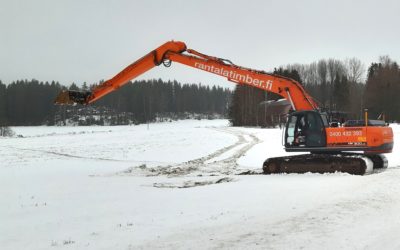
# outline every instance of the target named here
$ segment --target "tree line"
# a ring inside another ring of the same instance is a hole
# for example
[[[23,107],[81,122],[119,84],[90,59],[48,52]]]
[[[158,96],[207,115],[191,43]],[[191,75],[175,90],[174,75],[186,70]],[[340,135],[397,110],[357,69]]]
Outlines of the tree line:
[[[324,59],[308,64],[291,64],[275,69],[273,74],[289,77],[301,83],[309,94],[319,103],[320,108],[332,113],[340,113],[344,115],[348,118],[357,119],[362,119],[363,110],[367,108],[369,111],[371,119],[375,119],[384,114],[387,121],[400,121],[400,101],[397,97],[400,89],[400,72],[398,64],[387,56],[384,56],[379,58],[379,62],[371,64],[366,72],[365,67],[359,59],[353,58],[345,60],[329,59]],[[260,112],[260,105],[266,100],[276,100],[282,98],[278,95],[265,92],[248,86],[238,85],[234,91],[229,112],[229,118],[232,124],[238,126],[252,126],[257,125],[268,126],[272,126],[276,125],[262,112]]]
[[[183,112],[206,114],[211,114],[215,113],[225,115],[228,109],[231,92],[230,90],[215,86],[212,87],[199,84],[181,84],[176,81],[163,81],[159,79],[157,80],[137,81],[133,83],[129,83],[121,90],[115,91],[101,99],[94,105],[99,106],[105,106],[119,111],[132,113],[139,123],[154,120],[158,115],[168,113],[185,113]]]
[[[128,118],[135,123],[142,123],[155,120],[166,115],[189,113],[212,114],[227,115],[234,126],[252,126],[256,125],[267,126],[275,125],[276,121],[267,115],[262,105],[267,100],[276,100],[282,98],[278,95],[243,85],[237,85],[233,93],[229,89],[193,84],[182,84],[176,81],[163,81],[158,79],[130,82],[117,91],[113,92],[91,105],[91,111],[86,107],[71,107],[67,108],[53,105],[53,101],[59,92],[64,89],[81,90],[89,90],[97,85],[88,86],[85,82],[81,88],[75,84],[65,87],[55,81],[49,82],[42,82],[33,79],[16,81],[6,85],[0,81],[0,126],[56,124],[59,120],[65,120],[74,115],[78,120],[81,115],[100,114],[103,118],[111,116],[112,124],[126,124]],[[301,83],[323,109],[344,113],[355,119],[362,119],[362,113],[365,108],[369,109],[371,119],[384,116],[388,121],[400,121],[400,102],[397,96],[400,91],[400,71],[398,63],[386,56],[382,56],[379,61],[371,64],[367,70],[360,60],[354,58],[346,60],[324,59],[308,64],[291,64],[275,69],[273,74],[289,77]],[[93,123],[83,122],[85,125]]]
[[[104,97],[89,107],[84,106],[74,107],[57,106],[53,104],[54,100],[60,91],[64,89],[79,90],[88,90],[97,85],[88,86],[85,82],[81,88],[74,83],[67,87],[63,86],[56,81],[48,82],[43,82],[34,79],[30,80],[18,80],[6,85],[0,81],[0,126],[41,125],[45,124],[49,125],[53,125],[61,119],[68,119],[68,114],[88,114],[87,110],[97,109],[96,114],[102,114],[103,110],[107,110],[107,114],[128,114],[131,119],[136,123],[142,123],[155,120],[158,115],[183,112],[208,114],[219,114],[223,117],[227,113],[231,92],[229,89],[213,86],[214,87],[194,84],[182,84],[176,81],[146,80],[130,82],[120,89]],[[118,119],[117,122],[112,124],[118,124]]]

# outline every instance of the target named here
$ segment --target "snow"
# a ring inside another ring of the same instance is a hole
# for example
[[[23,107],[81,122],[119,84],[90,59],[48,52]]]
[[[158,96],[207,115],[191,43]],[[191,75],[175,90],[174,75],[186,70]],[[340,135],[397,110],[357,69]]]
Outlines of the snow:
[[[22,137],[0,139],[0,249],[207,249],[211,248],[238,249],[400,249],[400,219],[400,154],[396,144],[392,154],[388,154],[389,168],[366,176],[354,176],[342,173],[322,174],[237,175],[246,170],[259,171],[265,158],[287,154],[281,145],[281,129],[241,128],[229,127],[227,120],[190,120],[134,126],[100,127],[14,127],[14,131]],[[396,142],[400,134],[400,126],[393,125]]]

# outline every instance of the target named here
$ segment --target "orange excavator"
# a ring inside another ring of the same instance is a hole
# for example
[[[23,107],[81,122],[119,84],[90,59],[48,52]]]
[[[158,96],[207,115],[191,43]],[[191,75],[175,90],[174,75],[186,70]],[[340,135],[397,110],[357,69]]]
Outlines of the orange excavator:
[[[156,66],[163,65],[169,67],[173,61],[226,78],[234,83],[247,85],[277,94],[288,100],[291,105],[293,112],[289,113],[284,134],[284,147],[287,152],[309,152],[305,154],[268,158],[263,164],[263,170],[264,174],[279,173],[296,173],[315,172],[322,173],[338,171],[361,175],[368,173],[377,168],[385,168],[389,164],[382,154],[391,153],[393,146],[393,131],[384,121],[374,120],[369,120],[366,112],[364,121],[349,121],[340,126],[333,126],[329,123],[327,113],[321,112],[318,104],[305,90],[301,84],[292,79],[258,70],[242,67],[234,64],[229,60],[206,55],[186,47],[185,42],[171,41],[162,45],[136,61],[124,69],[114,77],[89,91],[84,92],[67,90],[61,92],[55,100],[55,104],[81,104],[86,105],[92,103]]]

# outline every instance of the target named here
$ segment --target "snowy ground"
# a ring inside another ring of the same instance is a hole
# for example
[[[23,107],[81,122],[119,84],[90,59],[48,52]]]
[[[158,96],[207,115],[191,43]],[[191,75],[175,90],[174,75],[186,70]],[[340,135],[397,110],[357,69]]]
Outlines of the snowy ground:
[[[206,121],[202,120],[119,127],[18,127],[13,130],[23,138],[0,139],[0,249],[221,249],[400,249],[400,150],[396,145],[393,153],[388,156],[390,166],[387,170],[364,176],[354,176],[340,173],[330,174],[237,175],[248,170],[259,171],[264,158],[286,154],[281,146],[281,131],[277,129],[231,128],[225,120]],[[393,126],[396,141],[400,141],[400,127]]]

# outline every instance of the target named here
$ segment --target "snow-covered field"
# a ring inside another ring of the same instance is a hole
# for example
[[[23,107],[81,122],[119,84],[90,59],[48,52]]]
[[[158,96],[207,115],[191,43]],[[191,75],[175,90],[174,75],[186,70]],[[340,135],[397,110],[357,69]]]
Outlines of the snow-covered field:
[[[394,153],[387,155],[390,166],[387,170],[364,176],[354,176],[340,173],[324,174],[237,175],[248,170],[260,171],[264,158],[286,154],[281,145],[281,131],[277,129],[237,128],[228,127],[227,120],[197,120],[134,126],[108,127],[15,127],[14,132],[24,137],[0,139],[0,249],[253,249],[400,249],[400,149],[395,144]],[[400,141],[400,127],[393,126],[396,141]]]

